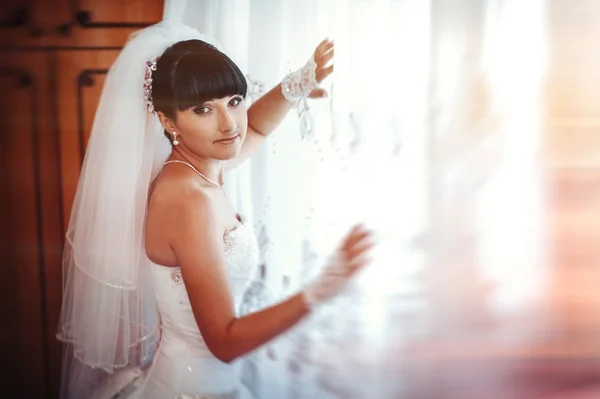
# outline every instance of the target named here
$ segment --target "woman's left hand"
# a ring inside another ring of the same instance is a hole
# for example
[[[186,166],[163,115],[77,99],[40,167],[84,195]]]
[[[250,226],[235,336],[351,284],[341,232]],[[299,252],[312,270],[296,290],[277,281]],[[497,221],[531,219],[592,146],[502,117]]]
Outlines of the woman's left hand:
[[[330,75],[333,71],[334,66],[332,61],[334,56],[334,45],[333,41],[329,39],[324,39],[317,47],[314,53],[314,60],[316,64],[315,76],[317,83],[320,83]],[[311,91],[308,98],[323,98],[328,96],[327,90],[317,87]]]

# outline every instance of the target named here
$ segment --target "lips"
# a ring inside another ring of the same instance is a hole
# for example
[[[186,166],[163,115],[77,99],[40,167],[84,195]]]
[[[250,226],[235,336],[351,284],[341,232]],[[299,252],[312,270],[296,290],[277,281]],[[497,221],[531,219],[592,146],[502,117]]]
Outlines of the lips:
[[[217,140],[217,142],[224,143],[230,143],[236,140],[239,136],[239,134],[236,135],[230,138],[225,139]]]

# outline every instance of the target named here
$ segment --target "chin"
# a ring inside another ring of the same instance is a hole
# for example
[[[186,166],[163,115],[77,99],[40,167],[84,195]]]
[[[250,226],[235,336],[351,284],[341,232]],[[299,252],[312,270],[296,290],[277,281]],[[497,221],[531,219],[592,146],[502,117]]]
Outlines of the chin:
[[[228,153],[223,153],[221,159],[223,161],[227,161],[236,158],[240,152],[240,149],[239,149],[235,151],[226,152]]]
[[[218,149],[219,159],[224,160],[229,160],[234,158],[240,153],[242,146],[243,138],[239,137],[232,142],[228,143],[216,143]]]

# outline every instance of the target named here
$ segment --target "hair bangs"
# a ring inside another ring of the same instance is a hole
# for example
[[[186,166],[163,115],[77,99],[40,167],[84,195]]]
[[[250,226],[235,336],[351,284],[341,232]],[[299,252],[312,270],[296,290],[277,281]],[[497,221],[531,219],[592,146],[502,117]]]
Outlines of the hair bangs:
[[[174,106],[181,111],[185,110],[211,100],[238,95],[246,97],[247,91],[247,81],[238,67],[225,55],[221,53],[215,52],[211,54],[191,53],[181,59],[177,67],[173,82]]]

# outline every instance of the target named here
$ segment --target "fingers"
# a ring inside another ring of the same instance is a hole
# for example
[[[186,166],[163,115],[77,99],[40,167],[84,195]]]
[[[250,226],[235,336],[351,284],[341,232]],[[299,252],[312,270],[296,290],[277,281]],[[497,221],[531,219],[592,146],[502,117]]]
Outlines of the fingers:
[[[345,241],[341,249],[342,253],[346,261],[351,261],[355,258],[361,256],[366,253],[373,248],[374,244],[372,237],[372,232],[368,231],[360,227],[355,230],[353,230]]]
[[[329,67],[321,68],[322,67],[317,67],[316,74],[316,79],[319,83],[326,78],[333,72],[334,66],[335,65],[330,65]]]
[[[359,224],[354,226],[353,227],[346,236],[343,241],[341,249],[343,250],[347,250],[354,246],[359,241],[364,238],[370,233],[363,225]]]
[[[372,259],[369,255],[362,255],[362,256],[355,258],[351,261],[348,263],[347,274],[350,278],[351,277],[360,270],[365,267],[369,264],[371,263]]]
[[[323,40],[322,40],[315,50],[315,55],[320,55],[323,50],[325,47],[329,42],[328,38],[327,38]]]
[[[335,54],[333,41],[329,39],[324,39],[319,45],[315,51],[314,56],[314,60],[317,65],[316,70],[316,79],[319,83],[329,76],[333,71],[333,65],[326,66],[333,60]]]
[[[373,248],[375,244],[370,238],[366,238],[358,243],[353,247],[345,252],[345,259],[348,263],[351,270],[362,265],[370,259],[370,252]]]
[[[373,232],[361,225],[357,225],[352,228],[343,242],[341,253],[346,263],[345,269],[349,276],[353,274],[358,270],[362,268],[371,262],[371,259],[369,253],[375,245],[373,238]]]
[[[323,98],[328,96],[328,94],[326,90],[322,88],[316,88],[309,94],[309,98]]]
[[[347,252],[348,258],[355,258],[361,256],[369,251],[373,248],[375,244],[372,238],[372,234],[370,234],[363,239],[357,242],[353,247],[349,248]]]
[[[328,38],[326,38],[318,45],[316,49],[314,54],[315,56],[315,61],[318,61],[324,53],[326,53],[329,49],[333,48],[333,41]]]
[[[322,55],[319,60],[316,60],[316,62],[322,66],[328,65],[326,64],[333,59],[335,52],[334,48],[332,47],[330,50],[322,54]]]

